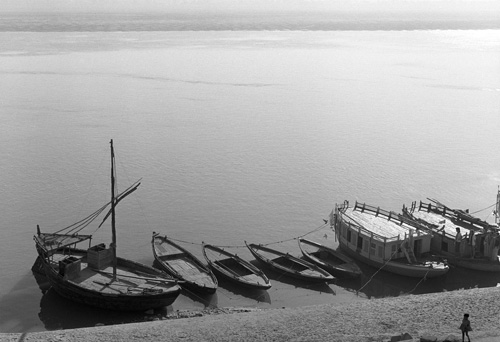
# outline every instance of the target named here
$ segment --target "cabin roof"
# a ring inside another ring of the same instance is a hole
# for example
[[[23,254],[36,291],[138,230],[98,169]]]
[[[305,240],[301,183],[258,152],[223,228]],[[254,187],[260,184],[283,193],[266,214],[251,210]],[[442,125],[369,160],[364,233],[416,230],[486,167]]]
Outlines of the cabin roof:
[[[359,208],[355,210],[352,208],[347,208],[343,214],[352,219],[353,223],[360,225],[367,230],[385,238],[396,238],[399,236],[401,240],[405,238],[405,234],[409,234],[410,230],[412,230],[416,238],[417,233],[415,228],[405,223],[400,224],[400,221],[389,220],[387,216],[381,215],[376,216],[374,212],[370,211],[366,211],[362,212]],[[429,234],[419,230],[418,235],[427,235]]]

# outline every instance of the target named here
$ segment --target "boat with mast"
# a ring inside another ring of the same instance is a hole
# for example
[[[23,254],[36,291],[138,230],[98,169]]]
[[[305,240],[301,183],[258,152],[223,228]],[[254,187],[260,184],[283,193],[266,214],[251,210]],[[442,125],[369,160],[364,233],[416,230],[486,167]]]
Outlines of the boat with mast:
[[[336,205],[330,216],[330,221],[338,239],[341,250],[350,256],[365,263],[383,270],[404,276],[422,278],[432,278],[446,274],[449,269],[447,265],[433,258],[430,254],[430,245],[432,236],[429,232],[417,229],[412,225],[400,214],[362,203],[356,202],[354,206],[350,206],[347,200],[342,205]]]
[[[100,308],[123,311],[140,311],[168,306],[172,304],[181,292],[181,288],[177,281],[164,273],[149,266],[123,258],[117,257],[116,220],[116,205],[127,196],[137,190],[140,184],[139,180],[122,192],[116,195],[116,171],[113,141],[111,139],[111,200],[96,211],[85,218],[54,233],[42,233],[37,225],[37,233],[34,237],[35,244],[39,257],[39,261],[50,284],[59,295],[71,300]],[[98,228],[111,216],[112,241],[107,249],[103,243],[91,246],[92,235],[79,233],[88,226],[109,207],[110,208]],[[77,244],[89,240],[89,247],[85,249],[76,248]]]

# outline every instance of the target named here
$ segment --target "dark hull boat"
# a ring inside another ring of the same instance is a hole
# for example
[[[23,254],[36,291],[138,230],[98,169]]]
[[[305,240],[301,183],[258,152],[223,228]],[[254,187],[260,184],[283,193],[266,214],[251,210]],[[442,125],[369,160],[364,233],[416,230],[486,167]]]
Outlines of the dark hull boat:
[[[498,227],[471,215],[464,210],[451,209],[444,205],[434,200],[433,203],[426,203],[420,201],[417,209],[416,201],[410,208],[403,207],[403,214],[408,218],[414,221],[422,229],[426,229],[432,233],[431,250],[436,254],[441,256],[446,259],[448,263],[455,266],[478,271],[487,272],[500,272],[500,257],[498,254],[500,242],[500,238],[498,234]],[[458,236],[456,232],[461,232]]]
[[[430,246],[432,235],[428,232],[417,229],[400,215],[393,212],[389,212],[379,208],[356,202],[355,207],[350,207],[347,201],[340,205],[336,205],[335,210],[331,215],[330,220],[338,239],[341,250],[353,258],[372,266],[383,270],[404,276],[422,278],[431,278],[441,276],[447,273],[449,269],[447,265],[430,255]]]
[[[136,190],[140,183],[138,182],[117,196],[115,195],[114,184],[115,174],[113,145],[111,140],[112,200],[93,214],[75,224],[63,229],[56,233],[42,233],[37,227],[37,235],[34,236],[35,244],[39,257],[39,262],[50,284],[59,295],[74,301],[105,309],[129,311],[137,311],[163,307],[172,304],[180,293],[181,289],[174,279],[151,267],[132,261],[116,257],[115,206],[126,196]],[[108,249],[102,244],[91,247],[90,242],[92,236],[78,234],[81,230],[87,226],[107,208],[111,203],[111,209],[104,218],[103,223],[110,215],[112,220],[112,243]],[[75,249],[76,244],[89,239],[89,249]]]
[[[334,276],[355,278],[360,276],[362,272],[358,265],[352,259],[341,253],[333,249],[313,241],[302,238],[298,239],[300,249],[304,257],[309,261],[316,264]]]
[[[209,244],[203,244],[203,253],[209,265],[217,275],[245,287],[265,290],[270,288],[271,284],[269,280],[262,270],[247,261],[242,259],[235,254],[230,253],[223,249]]]
[[[295,257],[287,253],[284,253],[261,245],[253,244],[248,244],[245,242],[250,251],[257,260],[263,263],[276,271],[301,280],[312,282],[329,282],[335,279],[331,274],[317,266],[304,260]]]
[[[214,294],[218,286],[217,279],[210,269],[191,253],[165,236],[161,236],[153,232],[152,246],[155,259],[161,267],[161,269],[177,279],[184,281],[183,287],[190,289],[192,291],[207,294]]]

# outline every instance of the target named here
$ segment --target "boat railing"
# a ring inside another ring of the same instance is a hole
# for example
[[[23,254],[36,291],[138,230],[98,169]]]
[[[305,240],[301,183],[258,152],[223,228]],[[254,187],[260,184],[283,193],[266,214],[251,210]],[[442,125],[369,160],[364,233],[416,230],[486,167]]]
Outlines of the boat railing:
[[[343,212],[342,213],[343,218],[347,222],[351,229],[357,230],[360,233],[370,237],[377,240],[382,241],[385,243],[394,242],[404,240],[408,237],[405,233],[403,240],[400,235],[389,237],[383,236],[379,234],[373,232],[363,227],[363,225],[359,223],[354,219]],[[375,207],[364,204],[360,204],[356,202],[354,209],[364,208],[364,211],[375,211],[372,209],[379,209]],[[391,217],[397,217],[398,214],[380,209],[379,211],[379,215],[383,210],[383,216],[388,218]],[[401,221],[399,220],[391,219],[397,223]]]
[[[358,210],[362,212],[369,212],[373,213],[375,217],[381,216],[385,217],[390,221],[392,221],[400,225],[401,225],[406,222],[405,221],[403,217],[399,214],[395,212],[382,209],[379,207],[372,206],[365,203],[360,203],[356,201],[354,208],[354,210]]]
[[[419,211],[433,212],[438,214],[453,221],[458,222],[468,226],[467,228],[475,230],[491,229],[496,227],[485,221],[471,215],[467,211],[454,209],[449,208],[439,203],[434,204],[429,202],[430,203],[426,203],[421,200],[419,206]]]

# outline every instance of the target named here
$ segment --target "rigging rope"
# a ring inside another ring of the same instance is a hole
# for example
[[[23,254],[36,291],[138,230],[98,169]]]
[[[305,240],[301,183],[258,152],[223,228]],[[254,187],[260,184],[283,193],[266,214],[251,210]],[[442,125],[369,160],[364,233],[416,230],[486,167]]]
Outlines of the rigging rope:
[[[474,214],[484,211],[493,207],[497,205],[497,202],[483,209],[470,213],[471,215]]]
[[[111,200],[97,210],[91,214],[81,220],[74,223],[55,232],[54,234],[59,234],[63,232],[67,234],[72,234],[74,235],[82,230],[95,220],[111,203]],[[137,181],[125,190],[116,196],[116,200],[117,202],[123,198],[123,196],[127,195],[132,188],[136,186],[140,180]],[[94,234],[99,228],[98,228],[91,234]]]

